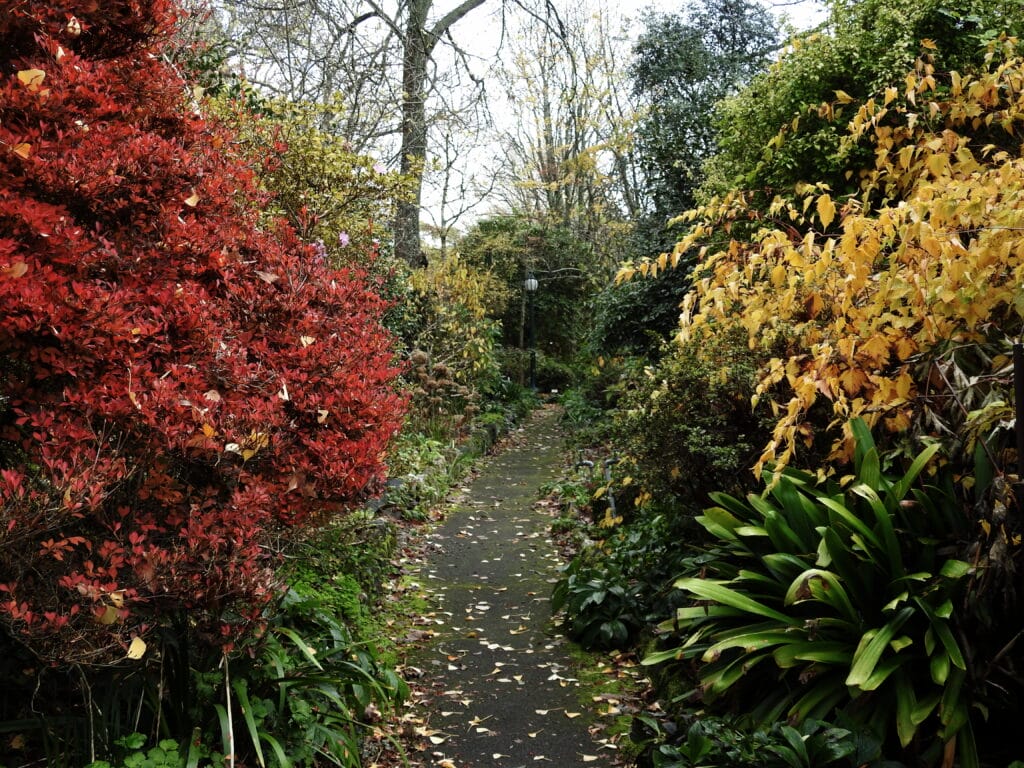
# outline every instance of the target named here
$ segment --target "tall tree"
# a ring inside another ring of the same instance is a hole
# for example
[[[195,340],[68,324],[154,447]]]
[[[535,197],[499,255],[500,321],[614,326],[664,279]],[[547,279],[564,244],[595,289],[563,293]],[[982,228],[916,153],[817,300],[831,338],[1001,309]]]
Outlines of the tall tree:
[[[713,117],[717,103],[765,68],[778,45],[777,27],[771,15],[756,0],[703,0],[680,14],[647,13],[644,17],[644,30],[635,47],[631,71],[634,92],[647,109],[637,134],[639,153],[648,184],[649,209],[660,223],[694,205],[696,189],[703,183],[703,163],[716,151],[717,141]]]
[[[376,0],[273,0],[269,4],[252,0],[216,0],[223,33],[237,40],[236,57],[259,86],[291,99],[324,103],[336,94],[342,94],[346,111],[339,127],[357,152],[379,151],[389,155],[414,182],[410,196],[398,204],[395,226],[395,255],[414,266],[424,262],[420,242],[420,210],[432,117],[426,108],[431,97],[460,86],[455,73],[430,64],[439,61],[438,50],[443,41],[453,52],[452,63],[457,70],[467,61],[455,41],[452,27],[488,0],[463,0],[450,10],[438,10],[436,0],[410,0],[392,5]],[[438,112],[448,117],[448,109]]]
[[[512,211],[568,231],[590,247],[597,261],[607,264],[622,258],[619,249],[630,214],[636,213],[637,181],[632,171],[631,139],[635,113],[627,92],[619,86],[625,74],[621,66],[627,55],[621,44],[626,32],[617,26],[608,8],[585,9],[578,6],[559,17],[554,25],[538,14],[524,19],[515,37],[516,54],[503,82],[507,108],[517,119],[500,137],[504,155],[504,193],[506,205]]]
[[[427,125],[426,104],[428,85],[428,63],[438,43],[451,29],[453,25],[473,10],[483,5],[486,0],[466,0],[434,22],[429,19],[434,0],[409,0],[405,10],[405,27],[402,39],[402,105],[400,167],[402,172],[417,179],[409,199],[399,201],[395,225],[395,255],[409,264],[417,267],[424,262],[420,239],[420,210],[422,194],[422,174],[427,152]]]

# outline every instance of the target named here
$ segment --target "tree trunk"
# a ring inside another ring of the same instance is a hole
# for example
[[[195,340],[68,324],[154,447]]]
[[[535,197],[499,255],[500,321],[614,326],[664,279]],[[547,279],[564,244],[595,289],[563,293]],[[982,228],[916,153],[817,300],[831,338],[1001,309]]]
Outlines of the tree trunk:
[[[427,130],[425,104],[427,88],[427,64],[437,43],[450,27],[487,0],[466,0],[427,29],[427,21],[433,0],[410,0],[404,40],[403,61],[403,82],[401,171],[415,179],[409,200],[398,203],[395,225],[395,255],[414,268],[426,264],[420,242],[420,210],[424,166],[427,148]]]

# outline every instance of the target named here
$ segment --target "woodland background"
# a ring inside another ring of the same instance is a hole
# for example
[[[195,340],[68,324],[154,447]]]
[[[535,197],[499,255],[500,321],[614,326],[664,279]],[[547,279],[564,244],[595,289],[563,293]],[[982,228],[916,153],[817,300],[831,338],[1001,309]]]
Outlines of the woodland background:
[[[1021,502],[1012,354],[1024,314],[1024,67],[1020,0],[830,1],[818,27],[796,33],[747,0],[711,0],[641,15],[628,27],[605,7],[471,0],[447,9],[419,0],[388,6],[358,0],[264,3],[237,0],[184,9],[168,0],[13,0],[0,9],[0,671],[0,763],[10,766],[366,765],[401,759],[399,618],[411,612],[395,553],[493,433],[520,419],[541,393],[557,393],[579,455],[612,467],[607,479],[570,470],[551,491],[565,510],[552,529],[575,553],[553,595],[568,631],[585,648],[636,654],[652,672],[646,707],[624,722],[623,751],[640,766],[1018,766],[1023,753],[1012,729],[1021,714]],[[506,55],[488,62],[459,45],[460,21],[487,12]],[[519,119],[494,137],[488,110],[499,104]]]

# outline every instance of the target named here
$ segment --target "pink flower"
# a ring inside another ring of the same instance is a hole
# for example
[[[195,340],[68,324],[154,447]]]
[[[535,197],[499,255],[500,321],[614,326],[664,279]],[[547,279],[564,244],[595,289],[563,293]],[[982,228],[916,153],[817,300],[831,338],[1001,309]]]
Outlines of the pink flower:
[[[338,238],[341,247],[347,247],[350,242],[350,237],[347,232],[341,231]]]

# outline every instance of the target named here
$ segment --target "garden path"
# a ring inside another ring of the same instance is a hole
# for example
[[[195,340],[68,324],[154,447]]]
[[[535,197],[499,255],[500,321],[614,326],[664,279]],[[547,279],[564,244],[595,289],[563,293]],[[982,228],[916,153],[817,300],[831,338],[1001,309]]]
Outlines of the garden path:
[[[534,413],[523,428],[513,434],[505,448],[486,461],[440,526],[426,538],[427,558],[419,575],[421,584],[436,600],[431,643],[415,652],[409,661],[424,672],[416,686],[426,716],[420,730],[423,748],[420,765],[447,768],[519,768],[549,764],[562,768],[614,765],[613,752],[598,736],[592,712],[602,701],[582,703],[567,640],[552,629],[549,597],[561,558],[547,537],[552,513],[539,501],[541,485],[556,478],[564,451],[556,408],[546,408]]]

